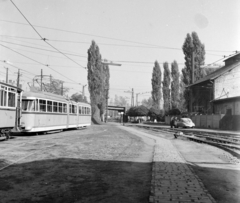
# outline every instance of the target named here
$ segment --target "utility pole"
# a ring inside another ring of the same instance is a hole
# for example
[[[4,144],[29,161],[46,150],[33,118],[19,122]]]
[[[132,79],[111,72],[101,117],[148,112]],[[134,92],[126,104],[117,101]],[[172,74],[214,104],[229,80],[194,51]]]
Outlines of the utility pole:
[[[61,85],[61,94],[63,97],[63,81],[60,82],[62,82]]]
[[[136,93],[136,106],[138,106],[138,95],[141,93]]]
[[[195,57],[195,53],[193,50],[192,55],[191,61],[192,63],[192,84],[194,83],[195,77],[194,79],[195,65],[195,60],[194,62]]]
[[[192,69],[191,80],[191,84],[195,83],[194,82],[194,78],[195,66],[194,60],[195,58],[195,54],[193,50],[192,52],[192,56],[191,60],[192,64]],[[193,110],[193,105],[192,107],[193,103],[193,94],[192,87],[190,87],[190,112],[194,111]]]
[[[42,90],[42,86],[43,74],[43,70],[41,68],[41,92]]]
[[[134,89],[132,87],[132,94],[131,105],[134,106]]]
[[[8,83],[8,68],[6,68],[6,83]]]
[[[20,69],[18,69],[17,83],[17,87],[19,88],[20,84]]]
[[[52,92],[52,77],[50,73],[50,92]]]
[[[108,93],[109,89],[105,89],[106,91],[106,113],[105,124],[107,122],[108,116]]]
[[[131,93],[131,107],[135,106],[134,105],[134,89],[132,87],[132,91],[125,91],[123,92],[130,93]]]
[[[85,97],[85,88],[87,85],[88,84],[82,86],[82,94],[84,100]]]

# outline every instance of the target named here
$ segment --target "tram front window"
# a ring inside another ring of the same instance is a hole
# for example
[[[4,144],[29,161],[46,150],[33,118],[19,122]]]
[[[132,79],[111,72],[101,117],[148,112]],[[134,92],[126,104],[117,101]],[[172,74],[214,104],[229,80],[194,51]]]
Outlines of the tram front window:
[[[23,111],[35,111],[35,100],[23,100],[22,103],[22,107]]]

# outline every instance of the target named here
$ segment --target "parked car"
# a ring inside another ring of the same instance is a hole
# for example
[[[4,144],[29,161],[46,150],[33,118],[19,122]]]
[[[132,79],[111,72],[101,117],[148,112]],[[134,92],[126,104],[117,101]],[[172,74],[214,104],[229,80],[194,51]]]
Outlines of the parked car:
[[[175,123],[174,127],[178,128],[179,127],[187,128],[187,127],[191,128],[195,127],[195,125],[190,118],[180,118],[179,120],[175,121]]]

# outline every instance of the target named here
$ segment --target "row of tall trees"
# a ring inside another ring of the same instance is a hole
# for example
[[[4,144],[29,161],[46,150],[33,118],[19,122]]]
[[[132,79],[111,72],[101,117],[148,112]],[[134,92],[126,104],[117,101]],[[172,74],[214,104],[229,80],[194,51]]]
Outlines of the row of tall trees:
[[[156,109],[160,110],[161,108],[161,98],[163,95],[163,102],[164,100],[163,108],[165,112],[169,111],[172,108],[179,108],[181,103],[180,100],[180,78],[179,80],[180,75],[177,62],[175,60],[171,65],[171,71],[170,71],[168,63],[166,61],[163,65],[164,72],[163,73],[163,82],[162,79],[162,75],[159,63],[156,61],[153,68],[152,79],[152,106]],[[143,102],[147,103],[147,100]]]
[[[179,109],[182,111],[189,110],[190,102],[190,91],[187,87],[197,81],[216,70],[217,69],[205,69],[201,68],[201,65],[204,65],[205,57],[205,46],[200,40],[196,32],[192,32],[191,34],[188,33],[183,44],[182,48],[184,55],[185,65],[180,74],[177,62],[173,61],[171,64],[171,72],[168,64],[166,61],[163,65],[163,80],[159,63],[156,61],[153,68],[152,77],[152,106],[157,109],[160,109],[161,105],[160,103],[162,94],[164,100],[163,108],[166,113],[171,109]],[[204,95],[201,95],[201,98],[195,97],[193,93],[193,101],[194,103],[194,98],[199,100],[204,100]],[[146,100],[143,104],[149,105]]]
[[[95,123],[99,123],[104,120],[106,110],[107,100],[109,92],[109,80],[110,76],[109,69],[108,65],[103,64],[102,62],[102,58],[98,45],[94,42],[96,41],[92,41],[90,48],[88,50],[88,62],[87,66],[88,72],[88,87],[90,95],[91,104],[92,110],[92,121]]]

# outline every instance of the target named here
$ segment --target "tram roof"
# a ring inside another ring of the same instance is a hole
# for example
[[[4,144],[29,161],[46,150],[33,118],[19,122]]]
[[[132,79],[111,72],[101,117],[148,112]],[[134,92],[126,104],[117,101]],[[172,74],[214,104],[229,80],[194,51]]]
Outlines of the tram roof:
[[[78,103],[84,106],[89,106],[90,104],[80,102],[76,102],[65,97],[64,96],[51,93],[47,92],[33,91],[29,92],[23,92],[23,99],[35,99],[33,98],[45,99],[58,101],[65,102],[70,102],[74,104],[77,104]]]
[[[45,99],[54,100],[66,102],[69,100],[64,97],[65,96],[60,95],[52,94],[54,93],[45,92],[35,91],[37,92],[33,91],[29,91],[31,92],[23,92],[23,98],[36,98]]]
[[[0,81],[0,84],[13,88],[17,89],[17,91],[21,92],[24,91],[20,88],[10,84],[6,83]]]

